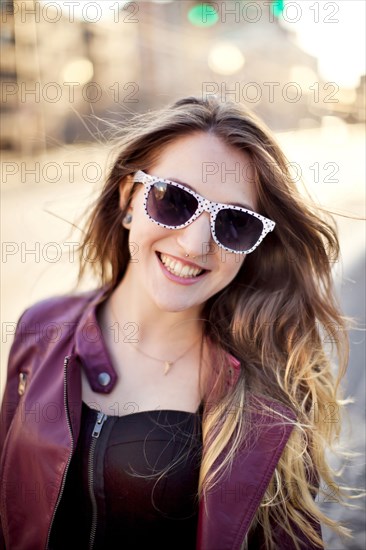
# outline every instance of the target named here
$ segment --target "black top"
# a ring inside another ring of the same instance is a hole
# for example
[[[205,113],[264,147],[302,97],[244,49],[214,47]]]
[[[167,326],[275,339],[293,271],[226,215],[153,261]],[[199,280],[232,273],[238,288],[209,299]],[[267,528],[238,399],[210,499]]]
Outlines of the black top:
[[[49,549],[54,550],[94,548],[92,550],[121,548],[132,549],[149,548],[195,550],[198,514],[198,502],[196,495],[202,449],[201,419],[202,407],[195,413],[172,410],[143,411],[120,417],[104,415],[88,407],[83,401],[80,436],[68,470],[65,485],[52,528]],[[162,470],[169,465],[169,471],[160,477]],[[146,480],[143,476],[154,474],[158,474]]]

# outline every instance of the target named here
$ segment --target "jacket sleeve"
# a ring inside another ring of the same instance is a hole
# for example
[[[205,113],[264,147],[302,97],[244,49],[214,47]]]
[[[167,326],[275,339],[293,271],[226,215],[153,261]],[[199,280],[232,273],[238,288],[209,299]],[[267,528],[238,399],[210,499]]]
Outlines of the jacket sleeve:
[[[28,309],[26,309],[18,320],[13,342],[10,349],[8,363],[6,383],[0,411],[0,457],[1,457],[7,433],[16,409],[19,403],[20,396],[18,392],[19,380],[19,376],[21,372],[21,366],[25,359],[27,354],[26,350],[27,336],[24,326],[23,319]]]
[[[26,357],[26,343],[22,320],[24,315],[29,310],[25,310],[18,321],[14,338],[9,354],[6,383],[0,411],[0,464],[6,438],[10,425],[19,402],[20,396],[18,392],[19,380],[19,376],[21,372],[21,367]],[[0,550],[5,550],[5,546],[0,514]]]

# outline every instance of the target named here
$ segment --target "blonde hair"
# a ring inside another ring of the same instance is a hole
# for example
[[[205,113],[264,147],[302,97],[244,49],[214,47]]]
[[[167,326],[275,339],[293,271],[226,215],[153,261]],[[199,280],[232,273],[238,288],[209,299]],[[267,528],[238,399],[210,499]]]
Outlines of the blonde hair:
[[[327,462],[325,451],[339,438],[341,401],[339,385],[348,363],[348,343],[345,320],[334,296],[331,268],[339,253],[339,244],[333,219],[300,194],[289,172],[287,160],[264,124],[241,105],[224,102],[212,96],[204,99],[193,97],[185,98],[162,110],[137,116],[118,137],[116,159],[90,217],[80,251],[79,282],[85,273],[84,252],[91,243],[96,250],[97,261],[91,264],[102,284],[110,284],[111,292],[124,275],[130,256],[127,231],[121,224],[129,202],[122,211],[119,206],[119,187],[122,182],[130,186],[130,175],[138,170],[148,170],[165,146],[179,137],[196,132],[210,132],[227,144],[249,154],[254,170],[259,212],[276,222],[276,230],[267,236],[256,251],[247,256],[243,267],[233,281],[204,305],[205,333],[219,352],[212,359],[215,365],[210,386],[205,393],[205,407],[202,424],[203,450],[198,491],[199,498],[215,486],[230,468],[233,457],[248,435],[247,419],[253,403],[262,396],[274,399],[292,410],[296,417],[292,433],[252,524],[252,531],[259,523],[263,530],[266,548],[274,548],[272,523],[279,523],[293,539],[295,548],[300,548],[296,532],[303,532],[316,546],[325,547],[308,518],[324,523],[340,534],[349,536],[349,531],[322,513],[314,500],[321,477],[327,487],[334,487],[334,473]],[[240,376],[231,391],[227,391],[224,380],[228,365],[226,351],[240,360]],[[335,376],[332,371],[333,350],[338,360],[338,370]],[[337,422],[325,422],[325,416],[337,411]],[[332,342],[329,351],[324,343],[327,339]],[[337,487],[339,497],[347,494]],[[224,450],[224,461],[217,461]],[[293,421],[282,415],[284,421]]]

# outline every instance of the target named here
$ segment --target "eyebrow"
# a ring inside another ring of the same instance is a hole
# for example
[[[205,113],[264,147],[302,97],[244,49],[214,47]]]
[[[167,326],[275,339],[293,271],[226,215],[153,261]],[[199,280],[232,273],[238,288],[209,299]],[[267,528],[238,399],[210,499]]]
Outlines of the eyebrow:
[[[180,181],[179,179],[173,178],[167,177],[169,178],[162,178],[173,182],[178,183],[188,188],[194,192],[199,194],[193,187],[185,182]],[[236,206],[247,209],[251,211],[255,211],[253,207],[244,203],[232,202],[228,203],[218,203],[221,204],[229,204],[235,206]],[[211,202],[215,202],[217,201],[213,201]]]

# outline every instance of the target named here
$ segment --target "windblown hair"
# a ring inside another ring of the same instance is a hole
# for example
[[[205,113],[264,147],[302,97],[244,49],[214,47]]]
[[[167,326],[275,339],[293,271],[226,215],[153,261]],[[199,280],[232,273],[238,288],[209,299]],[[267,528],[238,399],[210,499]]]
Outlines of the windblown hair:
[[[250,396],[262,396],[278,401],[292,410],[297,420],[281,419],[296,424],[252,524],[252,529],[261,524],[267,548],[273,548],[273,525],[280,524],[293,538],[295,548],[301,548],[295,533],[302,532],[320,548],[325,547],[311,523],[312,518],[349,537],[349,531],[322,513],[314,499],[318,491],[326,495],[330,488],[340,497],[343,493],[334,482],[334,472],[327,463],[325,451],[333,446],[340,434],[340,414],[343,402],[340,397],[340,385],[348,360],[347,328],[334,294],[331,269],[339,254],[339,243],[333,218],[300,193],[288,169],[288,161],[263,123],[242,105],[222,101],[212,96],[204,99],[193,97],[184,98],[165,109],[137,116],[118,137],[116,158],[101,194],[94,206],[80,250],[79,283],[87,266],[83,259],[89,246],[95,247],[97,261],[91,265],[102,284],[109,284],[112,292],[124,275],[130,258],[128,232],[121,224],[130,200],[122,211],[119,205],[119,187],[122,182],[131,185],[130,175],[140,169],[148,171],[164,148],[179,137],[198,132],[212,133],[227,144],[249,155],[254,169],[259,212],[276,222],[276,227],[253,253],[249,254],[235,279],[225,288],[209,299],[204,307],[205,334],[215,345],[215,376],[206,392],[202,427],[203,449],[198,492],[198,498],[214,486],[230,467],[230,461],[248,436],[246,418],[250,411]],[[240,374],[237,382],[229,392],[223,381],[227,367],[227,351],[240,360]],[[337,373],[333,374],[333,362],[337,358]],[[326,489],[318,486],[321,477]],[[218,460],[225,449],[224,460]]]

